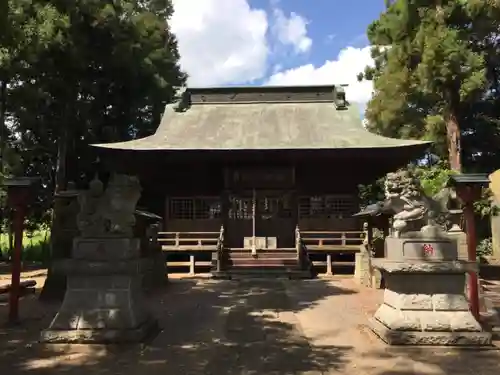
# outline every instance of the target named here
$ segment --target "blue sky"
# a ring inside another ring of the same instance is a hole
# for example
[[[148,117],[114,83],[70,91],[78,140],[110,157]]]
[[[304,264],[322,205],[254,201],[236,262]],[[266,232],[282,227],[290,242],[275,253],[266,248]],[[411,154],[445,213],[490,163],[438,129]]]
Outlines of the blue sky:
[[[359,103],[363,107],[371,96],[372,86],[370,82],[357,82],[356,75],[372,62],[366,34],[367,27],[384,9],[384,0],[352,0],[348,1],[330,0],[173,0],[174,12],[170,25],[178,40],[182,67],[189,74],[188,86],[266,85],[350,84],[347,90],[348,100]]]
[[[330,59],[336,57],[343,48],[350,47],[362,48],[369,44],[366,35],[366,31],[369,24],[378,17],[385,7],[384,0],[351,0],[347,1],[333,0],[282,0],[278,2],[267,0],[250,0],[251,5],[272,12],[273,4],[277,4],[286,14],[296,13],[308,20],[308,35],[314,41],[309,54],[298,56],[290,56],[282,61],[284,67],[290,68],[299,64],[312,63],[317,66]]]

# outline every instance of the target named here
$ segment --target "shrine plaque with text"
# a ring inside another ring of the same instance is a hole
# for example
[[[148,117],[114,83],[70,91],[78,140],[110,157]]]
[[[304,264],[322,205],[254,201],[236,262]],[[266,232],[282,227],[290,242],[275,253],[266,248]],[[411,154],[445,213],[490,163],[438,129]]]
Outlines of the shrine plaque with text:
[[[243,189],[264,188],[288,188],[293,187],[295,181],[294,171],[293,167],[272,167],[268,168],[244,168],[226,169],[226,187],[229,188]]]

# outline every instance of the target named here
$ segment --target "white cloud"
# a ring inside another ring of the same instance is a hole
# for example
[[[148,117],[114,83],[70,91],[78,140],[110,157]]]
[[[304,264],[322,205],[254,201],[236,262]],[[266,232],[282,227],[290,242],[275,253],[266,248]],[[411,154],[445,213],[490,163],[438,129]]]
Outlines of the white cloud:
[[[308,21],[303,17],[293,12],[292,12],[288,18],[281,9],[276,8],[273,10],[274,18],[274,24],[272,28],[279,42],[285,45],[289,45],[293,47],[296,53],[304,53],[310,50],[312,44],[312,40],[307,33],[307,27]]]
[[[352,102],[365,103],[369,101],[372,95],[373,87],[372,82],[368,81],[357,82],[357,77],[358,73],[363,72],[367,65],[373,66],[373,60],[370,54],[370,47],[361,48],[347,47],[340,52],[336,60],[329,60],[319,67],[309,64],[276,73],[270,77],[267,83],[271,85],[313,85],[336,84],[348,84],[346,91],[347,99]]]
[[[264,10],[251,8],[247,0],[173,0],[174,14],[170,22],[171,31],[177,36],[181,58],[180,63],[182,67],[189,75],[188,84],[192,86],[208,86],[248,82],[263,78],[266,74],[269,51],[266,35],[268,28],[267,14]]]
[[[170,22],[171,29],[178,39],[181,67],[189,74],[188,86],[210,86],[250,82],[264,78],[270,69],[269,62],[272,53],[276,53],[275,48],[281,46],[292,47],[295,53],[304,53],[310,50],[313,41],[307,34],[308,20],[293,12],[288,17],[279,7],[279,1],[272,1],[272,12],[269,16],[264,9],[252,8],[247,0],[173,0],[174,13]]]

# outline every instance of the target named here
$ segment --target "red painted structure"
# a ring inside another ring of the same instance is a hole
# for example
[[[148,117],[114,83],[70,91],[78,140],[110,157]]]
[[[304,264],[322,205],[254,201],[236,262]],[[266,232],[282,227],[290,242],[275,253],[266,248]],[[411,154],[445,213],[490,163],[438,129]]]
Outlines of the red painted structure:
[[[457,194],[462,203],[466,229],[468,257],[468,261],[473,262],[477,262],[477,255],[476,250],[477,244],[475,220],[474,209],[474,203],[481,198],[482,188],[488,184],[489,180],[486,174],[459,174],[451,177],[450,183],[454,186]],[[470,309],[475,318],[479,320],[479,301],[478,276],[477,272],[469,272],[468,285]]]
[[[22,244],[24,228],[24,221],[26,214],[32,186],[37,179],[25,177],[7,179],[4,184],[7,188],[7,201],[10,208],[14,211],[13,216],[14,244],[14,248],[12,256],[11,275],[11,285],[9,299],[9,314],[8,318],[10,323],[14,323],[18,322],[19,316],[20,277],[21,269],[21,264]]]

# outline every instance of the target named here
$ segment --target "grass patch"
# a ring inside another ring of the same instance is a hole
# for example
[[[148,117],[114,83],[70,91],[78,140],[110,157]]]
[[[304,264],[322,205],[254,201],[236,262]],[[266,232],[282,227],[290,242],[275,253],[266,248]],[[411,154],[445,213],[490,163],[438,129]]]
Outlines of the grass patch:
[[[24,232],[23,240],[22,261],[46,263],[50,257],[50,230],[38,230],[33,232]],[[3,259],[9,259],[9,248],[8,233],[0,233],[0,252]]]

